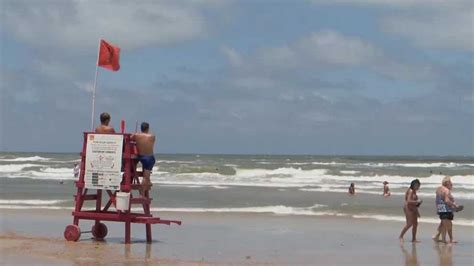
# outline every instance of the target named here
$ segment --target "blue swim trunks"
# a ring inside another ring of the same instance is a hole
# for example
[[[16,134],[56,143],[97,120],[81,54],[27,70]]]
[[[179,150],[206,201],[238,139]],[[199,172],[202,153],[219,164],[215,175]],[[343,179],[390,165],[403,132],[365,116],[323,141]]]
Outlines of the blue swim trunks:
[[[155,159],[153,155],[149,156],[139,156],[138,158],[141,163],[144,170],[148,170],[151,171],[155,163]]]

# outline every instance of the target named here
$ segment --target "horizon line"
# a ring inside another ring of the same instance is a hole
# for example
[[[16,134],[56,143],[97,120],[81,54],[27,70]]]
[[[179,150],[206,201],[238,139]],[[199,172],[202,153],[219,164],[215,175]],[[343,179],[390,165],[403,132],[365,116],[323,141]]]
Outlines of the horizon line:
[[[423,154],[323,154],[293,153],[220,153],[198,152],[161,152],[153,154],[157,155],[209,155],[232,156],[238,155],[245,156],[322,156],[345,157],[355,156],[362,157],[372,157],[376,156],[387,157],[473,157],[474,159],[474,154],[468,155],[459,155],[447,154],[443,155]],[[0,151],[0,153],[45,153],[68,154],[73,154],[75,153],[80,154],[80,151],[71,152],[65,151],[64,152],[58,151]]]

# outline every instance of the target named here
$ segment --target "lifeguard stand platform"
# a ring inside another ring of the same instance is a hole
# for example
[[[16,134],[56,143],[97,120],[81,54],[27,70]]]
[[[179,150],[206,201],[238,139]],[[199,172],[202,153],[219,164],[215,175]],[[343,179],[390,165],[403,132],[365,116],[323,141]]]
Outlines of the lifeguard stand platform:
[[[104,134],[89,132],[84,132],[84,140],[82,149],[79,180],[75,182],[77,192],[75,196],[75,208],[72,214],[74,223],[65,227],[64,236],[68,241],[78,241],[81,235],[79,224],[80,219],[96,221],[91,230],[86,232],[91,234],[97,239],[104,239],[108,232],[107,226],[102,221],[125,222],[125,243],[129,245],[131,237],[131,223],[145,224],[146,239],[149,244],[152,240],[151,224],[164,224],[169,225],[174,224],[181,225],[181,221],[162,219],[151,214],[150,209],[152,198],[149,197],[149,191],[145,191],[141,196],[139,192],[140,179],[143,175],[143,171],[137,171],[137,153],[135,144],[131,139],[131,133]],[[125,207],[116,206],[117,191],[129,198]],[[144,211],[132,212],[132,205],[140,205]],[[91,201],[93,208],[87,209],[83,204],[87,201]],[[102,199],[104,193],[106,201],[104,206]],[[135,191],[136,196],[132,195]]]

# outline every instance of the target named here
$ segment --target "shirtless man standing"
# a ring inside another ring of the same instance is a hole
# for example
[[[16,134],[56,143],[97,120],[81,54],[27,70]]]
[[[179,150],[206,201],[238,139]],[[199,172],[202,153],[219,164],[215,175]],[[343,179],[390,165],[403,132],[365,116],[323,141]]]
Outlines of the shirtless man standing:
[[[140,190],[141,192],[150,190],[152,184],[150,178],[151,172],[154,165],[155,161],[153,150],[155,141],[155,136],[149,132],[149,125],[146,121],[141,124],[141,133],[137,133],[132,135],[132,140],[136,141],[136,145],[138,150],[139,157],[138,158],[142,164],[143,170],[143,179],[142,186]]]
[[[109,123],[111,119],[110,115],[108,113],[104,112],[105,113],[101,113],[100,117],[101,125],[99,126],[95,129],[95,133],[115,133],[115,131],[111,126],[110,128]]]

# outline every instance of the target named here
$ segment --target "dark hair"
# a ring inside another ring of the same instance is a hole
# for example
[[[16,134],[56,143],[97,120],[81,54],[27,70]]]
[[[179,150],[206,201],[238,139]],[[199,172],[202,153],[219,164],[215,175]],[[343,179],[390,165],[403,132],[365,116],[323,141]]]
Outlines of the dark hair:
[[[414,179],[411,183],[410,185],[410,189],[414,189],[415,184],[416,185],[420,186],[421,184],[419,180],[418,179]]]
[[[141,131],[144,132],[148,131],[149,127],[149,124],[146,122],[142,122],[141,127]]]
[[[110,116],[107,112],[103,112],[102,114],[101,112],[100,118],[101,124],[102,124],[106,123],[110,121]]]

